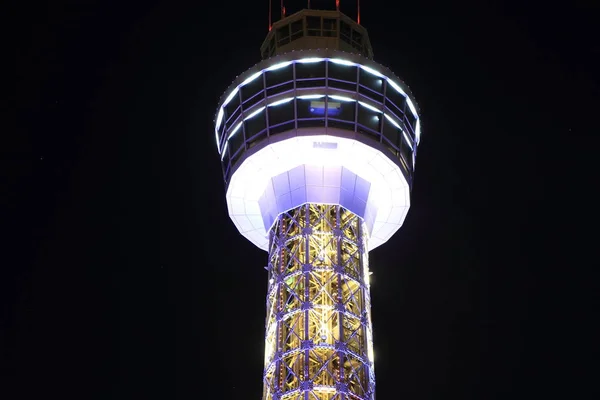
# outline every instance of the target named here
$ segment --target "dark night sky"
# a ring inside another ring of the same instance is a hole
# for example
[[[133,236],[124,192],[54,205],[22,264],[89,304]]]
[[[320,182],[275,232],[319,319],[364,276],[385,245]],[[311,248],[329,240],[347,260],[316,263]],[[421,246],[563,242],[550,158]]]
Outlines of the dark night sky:
[[[8,102],[17,119],[15,135],[2,133],[2,186],[0,190],[0,220],[5,232],[0,265],[0,390],[9,390],[6,400],[45,397],[88,399],[260,399],[262,389],[263,343],[266,284],[266,255],[240,236],[227,215],[218,156],[214,143],[213,118],[219,97],[235,77],[259,61],[259,47],[266,33],[267,1],[196,2],[187,5],[149,0],[141,2],[57,1],[45,6],[22,4],[12,10],[17,23],[4,54],[16,61],[15,97]],[[361,20],[370,33],[376,61],[388,66],[409,84],[422,110],[423,126],[410,212],[402,229],[385,245],[370,253],[378,399],[594,399],[599,361],[594,301],[599,291],[594,275],[598,233],[586,208],[595,204],[585,188],[597,188],[600,45],[600,6],[592,1],[489,4],[363,1]]]

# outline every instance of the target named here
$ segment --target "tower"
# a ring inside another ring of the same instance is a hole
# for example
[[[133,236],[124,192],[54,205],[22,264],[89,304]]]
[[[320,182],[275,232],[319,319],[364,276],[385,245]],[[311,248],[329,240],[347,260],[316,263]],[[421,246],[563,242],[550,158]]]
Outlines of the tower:
[[[258,247],[268,252],[268,283],[265,343],[263,400],[316,400],[375,399],[375,388],[369,279],[368,252],[386,242],[401,227],[410,205],[410,195],[420,134],[419,113],[407,86],[387,68],[375,62],[367,31],[335,6],[335,10],[305,9],[283,18],[273,24],[261,48],[262,61],[237,77],[220,99],[215,117],[215,133],[225,181],[228,212],[239,232]]]

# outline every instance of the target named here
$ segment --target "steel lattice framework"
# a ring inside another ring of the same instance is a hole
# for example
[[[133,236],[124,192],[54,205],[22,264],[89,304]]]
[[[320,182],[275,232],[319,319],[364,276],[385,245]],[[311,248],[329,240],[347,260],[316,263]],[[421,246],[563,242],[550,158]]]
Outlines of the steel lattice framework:
[[[373,365],[372,334],[370,307],[368,260],[364,222],[357,215],[338,205],[306,204],[280,215],[270,231],[269,262],[269,283],[267,306],[264,384],[263,400],[296,399],[327,400],[342,399],[373,399],[375,385]]]

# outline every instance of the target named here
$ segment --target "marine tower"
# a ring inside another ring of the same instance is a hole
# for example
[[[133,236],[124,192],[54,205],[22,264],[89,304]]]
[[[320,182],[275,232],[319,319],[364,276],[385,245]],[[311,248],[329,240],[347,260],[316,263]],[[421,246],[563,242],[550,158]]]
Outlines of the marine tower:
[[[272,24],[261,48],[261,61],[237,77],[220,99],[215,118],[215,137],[222,164],[229,215],[241,234],[268,254],[268,285],[266,315],[263,400],[371,400],[375,398],[375,383],[369,278],[368,252],[384,243],[401,227],[410,206],[410,195],[420,134],[419,112],[410,90],[390,69],[375,62],[367,31],[358,22],[341,12],[337,1],[332,10],[304,9],[287,16],[282,6],[282,18]]]

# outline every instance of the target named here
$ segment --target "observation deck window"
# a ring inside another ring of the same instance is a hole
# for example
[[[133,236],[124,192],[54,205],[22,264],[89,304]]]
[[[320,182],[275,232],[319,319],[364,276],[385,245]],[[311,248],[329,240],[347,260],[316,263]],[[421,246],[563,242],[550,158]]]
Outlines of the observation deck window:
[[[290,29],[291,33],[290,37],[290,41],[293,41],[302,37],[304,34],[303,20],[301,19],[296,21],[295,21],[290,24]]]
[[[261,132],[266,129],[267,125],[266,124],[266,113],[265,108],[256,115],[252,116],[252,118],[246,119],[244,122],[245,133],[247,138],[250,138]]]
[[[277,45],[280,46],[284,45],[290,42],[290,33],[289,29],[290,29],[289,25],[285,26],[277,29],[276,33],[277,39]]]
[[[346,129],[354,130],[353,126],[355,122],[356,110],[356,102],[353,101],[349,102],[340,101],[332,99],[328,99],[328,126]]]
[[[266,81],[266,85],[268,88],[290,81],[292,81],[293,77],[293,73],[292,64],[288,65],[288,66],[270,71],[265,72]]]
[[[284,122],[291,121],[293,122],[294,116],[294,101],[290,101],[288,102],[268,107],[268,113],[269,122],[270,126],[278,125]]]
[[[345,42],[351,45],[351,44],[352,38],[351,40],[352,29],[350,25],[343,21],[340,21],[340,38]]]
[[[306,17],[307,29],[307,36],[321,36],[321,19],[320,17],[312,16],[308,16]]]
[[[328,37],[337,37],[337,19],[328,18],[324,18],[323,21],[323,36]]]
[[[359,128],[367,128],[360,130],[369,135],[374,135],[378,137],[378,133],[380,132],[381,119],[382,115],[379,113],[361,105],[359,105],[358,110],[357,122],[360,125]]]
[[[351,42],[352,47],[361,52],[363,52],[362,39],[363,35],[359,32],[356,30],[352,30],[352,44]]]
[[[314,63],[305,63],[307,64],[300,63],[296,63],[296,79],[300,80],[301,79],[307,79],[324,78],[326,70],[325,67],[325,62],[316,62]]]

